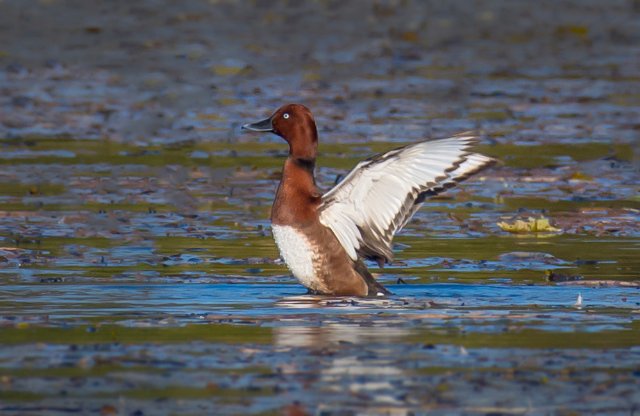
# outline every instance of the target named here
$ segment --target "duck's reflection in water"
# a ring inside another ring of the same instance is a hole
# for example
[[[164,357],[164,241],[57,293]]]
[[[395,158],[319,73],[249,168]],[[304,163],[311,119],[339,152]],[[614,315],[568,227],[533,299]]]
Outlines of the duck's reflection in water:
[[[316,322],[316,326],[306,326],[298,325],[296,318],[290,321],[291,326],[282,326],[274,329],[277,346],[318,348],[360,345],[364,347],[380,345],[386,343],[394,343],[409,335],[410,331],[406,328],[373,326],[361,326],[355,323]]]
[[[306,296],[284,299],[279,306],[295,308],[307,308],[307,315],[286,317],[274,331],[277,348],[291,348],[293,358],[298,351],[313,360],[292,360],[283,370],[293,377],[299,377],[306,388],[332,395],[347,396],[347,403],[352,402],[355,411],[366,405],[367,414],[404,415],[409,413],[407,395],[397,394],[397,386],[406,378],[405,371],[398,366],[398,354],[404,349],[396,347],[412,332],[405,327],[377,324],[372,320],[369,308],[361,306],[362,299],[336,299]],[[347,322],[336,322],[335,317],[318,314],[318,319],[309,316],[309,308],[315,308],[314,312],[331,307],[355,309]],[[318,404],[318,410],[327,411],[338,410],[329,401]],[[335,400],[343,405],[339,408],[344,410],[345,400]],[[382,302],[380,299],[365,302]],[[375,308],[381,305],[370,304]]]
[[[317,313],[321,312],[328,316],[336,312],[345,313],[360,313],[372,316],[377,312],[386,311],[399,308],[406,304],[406,300],[396,297],[365,298],[351,297],[335,297],[308,295],[293,296],[285,297],[276,302],[276,307],[280,307],[286,309],[304,309],[306,313]]]

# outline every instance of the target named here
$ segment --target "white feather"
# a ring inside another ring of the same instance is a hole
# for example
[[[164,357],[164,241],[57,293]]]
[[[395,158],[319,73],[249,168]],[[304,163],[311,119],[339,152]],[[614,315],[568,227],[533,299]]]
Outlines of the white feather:
[[[398,218],[408,197],[416,198],[422,192],[447,186],[490,163],[492,159],[479,154],[469,153],[468,147],[477,140],[472,136],[457,136],[450,138],[413,144],[400,149],[396,149],[371,160],[361,162],[347,175],[343,181],[323,196],[323,200],[320,210],[320,222],[332,230],[351,258],[356,260],[360,249],[370,243],[383,244],[389,254],[391,251],[391,239],[406,223],[414,211],[407,212],[408,218]],[[365,230],[375,241],[365,241],[360,229]],[[391,229],[391,237],[387,234]]]
[[[314,256],[314,252],[313,248],[304,234],[289,226],[272,225],[272,230],[275,241],[284,260],[287,266],[292,273],[305,287],[314,288],[317,286],[317,281],[313,262]]]

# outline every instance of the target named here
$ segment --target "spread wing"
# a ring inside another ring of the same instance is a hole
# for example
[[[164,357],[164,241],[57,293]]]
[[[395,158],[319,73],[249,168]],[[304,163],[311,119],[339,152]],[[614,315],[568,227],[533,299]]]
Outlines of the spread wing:
[[[469,135],[460,135],[443,139],[419,142],[378,155],[359,163],[341,182],[323,196],[319,209],[320,222],[332,230],[351,258],[356,261],[359,256],[383,262],[390,262],[393,257],[391,246],[393,236],[402,229],[420,207],[426,197],[437,194],[451,187],[493,163],[493,159],[470,151],[469,147],[477,141],[476,137]]]

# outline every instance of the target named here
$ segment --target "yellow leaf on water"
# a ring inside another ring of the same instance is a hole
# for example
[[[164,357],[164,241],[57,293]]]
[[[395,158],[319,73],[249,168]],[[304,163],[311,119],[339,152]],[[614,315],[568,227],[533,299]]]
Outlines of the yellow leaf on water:
[[[214,65],[210,68],[212,72],[216,75],[221,76],[232,76],[240,74],[248,74],[254,71],[253,67],[240,62],[229,62],[229,63],[218,65]]]
[[[401,34],[402,40],[409,42],[414,43],[419,41],[419,36],[417,32],[413,31],[406,31]]]
[[[583,40],[587,40],[589,35],[589,28],[585,26],[579,25],[561,25],[556,28],[555,33],[558,36],[571,36]]]
[[[228,66],[220,65],[216,65],[211,68],[211,70],[217,75],[222,76],[226,76],[235,75],[239,73],[243,70],[243,67]]]
[[[594,179],[592,177],[588,175],[583,173],[584,172],[576,171],[578,172],[574,172],[569,178],[571,180],[591,181]]]
[[[321,80],[322,78],[319,73],[318,73],[314,71],[307,71],[309,72],[305,72],[303,76],[304,81],[309,82],[313,82]]]
[[[218,99],[217,100],[218,104],[222,106],[228,106],[237,105],[242,103],[242,101],[238,99],[229,97],[222,97]]]
[[[222,121],[226,120],[226,118],[217,113],[200,113],[195,116],[199,119],[202,120]]]
[[[527,233],[550,232],[560,232],[561,230],[552,226],[547,218],[542,217],[538,218],[529,217],[527,221],[517,220],[513,223],[500,222],[496,224],[504,231],[512,233]]]

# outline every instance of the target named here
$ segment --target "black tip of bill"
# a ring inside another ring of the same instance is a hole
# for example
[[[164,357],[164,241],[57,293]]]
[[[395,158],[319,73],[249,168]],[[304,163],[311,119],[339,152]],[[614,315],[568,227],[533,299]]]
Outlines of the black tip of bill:
[[[273,126],[271,118],[266,118],[268,119],[263,120],[253,123],[249,123],[242,125],[242,129],[251,131],[260,132],[273,132]]]

